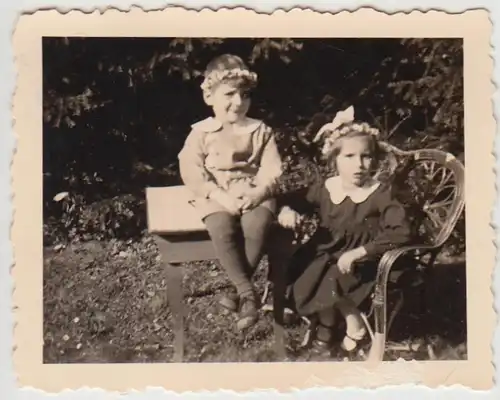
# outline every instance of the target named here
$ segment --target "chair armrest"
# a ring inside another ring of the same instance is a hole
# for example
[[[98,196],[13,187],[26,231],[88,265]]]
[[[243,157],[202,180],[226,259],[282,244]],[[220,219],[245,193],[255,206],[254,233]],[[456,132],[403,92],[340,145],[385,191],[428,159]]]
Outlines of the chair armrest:
[[[422,250],[426,253],[438,250],[440,246],[436,246],[425,244],[415,244],[413,245],[402,246],[396,249],[390,250],[384,253],[379,262],[379,271],[382,269],[390,269],[399,257],[413,251]]]
[[[436,251],[441,247],[425,244],[415,244],[413,245],[402,246],[396,249],[390,250],[384,253],[380,259],[378,266],[376,281],[375,294],[374,303],[383,303],[383,292],[384,294],[391,270],[398,258],[413,251],[421,250],[425,253]]]

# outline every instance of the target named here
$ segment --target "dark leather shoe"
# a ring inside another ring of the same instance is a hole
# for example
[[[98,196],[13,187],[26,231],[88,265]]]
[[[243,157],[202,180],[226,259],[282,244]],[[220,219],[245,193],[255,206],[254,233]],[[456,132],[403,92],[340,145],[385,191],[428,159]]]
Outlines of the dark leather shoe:
[[[239,319],[237,322],[237,326],[238,330],[243,330],[248,328],[252,326],[257,322],[258,318],[258,310],[256,302],[254,296],[246,296],[240,298],[239,311]]]

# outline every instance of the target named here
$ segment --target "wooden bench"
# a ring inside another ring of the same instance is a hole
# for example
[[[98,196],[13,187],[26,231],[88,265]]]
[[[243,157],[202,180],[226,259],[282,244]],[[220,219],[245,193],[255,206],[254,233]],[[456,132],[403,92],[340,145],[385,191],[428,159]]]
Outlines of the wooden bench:
[[[190,203],[193,197],[185,186],[173,186],[171,187],[152,187],[146,189],[148,231],[155,237],[162,261],[166,268],[167,290],[167,298],[174,322],[174,362],[182,362],[184,354],[184,322],[185,312],[182,283],[183,276],[182,264],[190,262],[216,259],[213,246],[205,226]],[[269,242],[269,246],[267,251],[271,274],[269,275],[273,283],[273,310],[275,322],[275,341],[276,351],[279,357],[285,358],[283,318],[284,300],[285,293],[283,273],[292,240],[292,233],[275,225],[274,229],[281,231],[276,235],[269,235],[274,238]]]

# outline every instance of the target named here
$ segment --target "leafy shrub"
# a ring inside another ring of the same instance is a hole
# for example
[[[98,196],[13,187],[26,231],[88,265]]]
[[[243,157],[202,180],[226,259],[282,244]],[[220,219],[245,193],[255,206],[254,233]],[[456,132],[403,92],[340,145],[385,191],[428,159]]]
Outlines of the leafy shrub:
[[[44,113],[44,219],[46,240],[81,240],[139,234],[145,229],[143,192],[145,187],[180,184],[176,157],[194,121],[207,117],[209,113],[201,97],[199,87],[203,68],[212,57],[224,52],[238,53],[259,73],[259,82],[252,105],[252,116],[263,119],[275,128],[279,147],[288,168],[304,159],[319,162],[317,147],[310,145],[311,136],[341,108],[354,104],[356,117],[378,125],[386,140],[402,148],[435,147],[450,151],[463,161],[463,52],[461,39],[294,39],[258,38],[252,39],[138,38],[45,38],[43,43],[44,83],[43,109]],[[70,193],[63,201],[53,202],[54,196],[62,191]]]
[[[58,216],[51,216],[45,224],[44,229],[46,245],[58,242],[75,241],[115,239],[122,239],[141,236],[146,228],[145,201],[132,195],[123,195],[87,204],[83,195],[71,195],[67,193],[61,193],[53,199],[60,204]]]

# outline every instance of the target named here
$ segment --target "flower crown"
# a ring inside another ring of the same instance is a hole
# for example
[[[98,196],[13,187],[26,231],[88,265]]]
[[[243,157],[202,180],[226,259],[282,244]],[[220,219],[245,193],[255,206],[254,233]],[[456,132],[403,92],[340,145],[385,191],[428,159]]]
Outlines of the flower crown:
[[[312,142],[318,142],[322,136],[327,135],[322,150],[322,154],[326,156],[330,155],[334,147],[334,143],[340,138],[351,132],[359,132],[378,137],[380,133],[378,129],[371,127],[368,123],[364,122],[358,123],[354,121],[354,108],[351,106],[345,110],[338,112],[335,116],[332,122],[328,123],[321,127]]]
[[[252,84],[256,84],[257,80],[257,74],[247,69],[239,68],[233,68],[235,69],[218,70],[214,70],[207,74],[204,80],[201,85],[202,91],[207,91],[211,89],[213,85],[220,82],[224,80],[236,78],[243,78]]]

